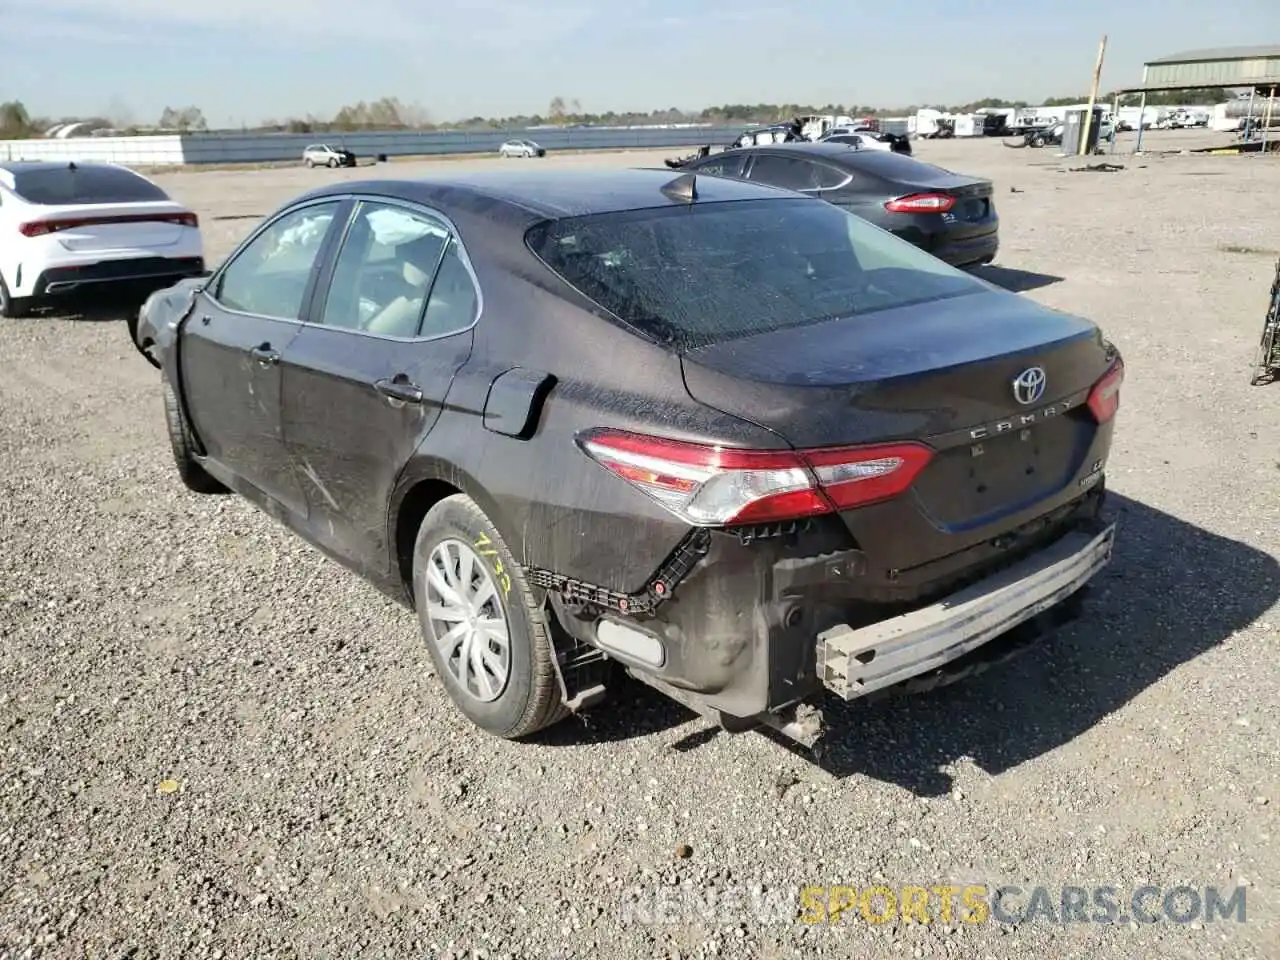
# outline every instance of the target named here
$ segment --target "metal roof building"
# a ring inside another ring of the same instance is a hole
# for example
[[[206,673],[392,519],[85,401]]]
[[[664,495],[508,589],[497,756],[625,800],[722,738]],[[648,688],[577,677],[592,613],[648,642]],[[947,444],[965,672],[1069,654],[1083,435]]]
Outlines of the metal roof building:
[[[1271,87],[1280,88],[1280,45],[1224,47],[1188,51],[1155,59],[1144,64],[1143,84],[1119,91],[1123,93],[1146,93],[1194,88],[1253,88],[1266,97]]]
[[[1267,131],[1271,124],[1276,95],[1280,90],[1280,44],[1199,49],[1159,58],[1144,63],[1142,85],[1116,91],[1114,103],[1118,106],[1120,94],[1141,93],[1141,110],[1145,111],[1148,93],[1200,88],[1245,88],[1267,99],[1261,128],[1263,138],[1256,143],[1264,151],[1269,149]],[[1135,152],[1142,153],[1144,123],[1139,123]],[[1249,116],[1253,116],[1253,102],[1250,98]]]

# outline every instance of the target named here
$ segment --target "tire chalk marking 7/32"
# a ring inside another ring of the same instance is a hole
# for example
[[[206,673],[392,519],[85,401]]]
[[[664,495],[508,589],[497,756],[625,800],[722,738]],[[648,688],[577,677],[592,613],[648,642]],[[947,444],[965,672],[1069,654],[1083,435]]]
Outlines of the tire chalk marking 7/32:
[[[474,543],[480,555],[491,559],[495,573],[500,579],[504,595],[509,595],[511,587],[511,579],[501,560],[498,550],[493,545],[491,540],[485,534],[481,533]]]

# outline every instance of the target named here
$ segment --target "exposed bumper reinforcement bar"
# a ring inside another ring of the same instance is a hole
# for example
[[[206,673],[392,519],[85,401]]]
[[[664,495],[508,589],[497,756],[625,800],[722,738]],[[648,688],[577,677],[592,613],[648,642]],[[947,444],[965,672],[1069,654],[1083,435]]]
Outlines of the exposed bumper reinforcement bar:
[[[929,607],[856,630],[843,624],[818,635],[817,666],[824,687],[845,700],[853,700],[941,667],[1044,611],[1083,587],[1111,559],[1115,529],[1114,523],[1098,534],[1071,533],[1050,547]]]

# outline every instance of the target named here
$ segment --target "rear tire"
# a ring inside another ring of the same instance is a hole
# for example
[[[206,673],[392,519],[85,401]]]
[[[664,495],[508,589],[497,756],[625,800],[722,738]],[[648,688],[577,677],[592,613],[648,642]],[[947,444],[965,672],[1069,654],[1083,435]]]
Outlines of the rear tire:
[[[16,298],[12,297],[2,277],[0,277],[0,317],[9,318],[20,318],[28,316],[33,305],[33,298]]]
[[[305,166],[310,169],[315,167],[314,161],[307,157],[304,161]]]
[[[416,537],[413,562],[413,590],[423,638],[439,676],[456,707],[481,730],[506,739],[521,739],[566,717],[555,665],[550,630],[541,604],[536,600],[522,570],[493,524],[471,498],[458,494],[444,498],[427,513]]]
[[[196,459],[194,442],[189,425],[183,413],[176,394],[167,377],[162,377],[162,385],[166,423],[174,459],[180,478],[185,486],[191,491],[202,494],[224,494],[230,492],[223,484],[211,476]]]

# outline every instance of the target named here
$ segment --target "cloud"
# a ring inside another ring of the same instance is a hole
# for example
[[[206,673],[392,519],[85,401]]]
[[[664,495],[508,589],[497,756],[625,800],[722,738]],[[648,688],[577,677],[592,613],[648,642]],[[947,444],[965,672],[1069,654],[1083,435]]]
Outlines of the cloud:
[[[223,33],[245,32],[244,41],[306,45],[354,39],[386,43],[389,57],[431,60],[431,47],[413,48],[411,44],[447,43],[454,52],[457,47],[508,48],[520,44],[556,42],[572,35],[600,15],[600,8],[580,0],[553,0],[537,6],[517,0],[471,0],[426,10],[409,0],[217,0],[211,3],[187,3],[171,0],[7,0],[15,15],[7,22],[24,34],[48,35],[55,30],[74,30],[80,40],[117,44],[132,38],[140,45],[155,42],[157,32],[170,36],[187,34],[188,30],[213,28]]]

